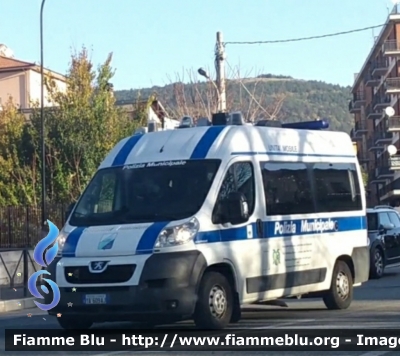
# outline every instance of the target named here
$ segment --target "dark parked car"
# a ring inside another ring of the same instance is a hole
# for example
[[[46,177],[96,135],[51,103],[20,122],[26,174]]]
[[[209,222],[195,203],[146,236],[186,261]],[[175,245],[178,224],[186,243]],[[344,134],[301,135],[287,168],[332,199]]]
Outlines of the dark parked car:
[[[400,215],[395,209],[388,206],[378,206],[372,209],[367,209],[367,215],[368,233],[370,249],[370,277],[377,279],[382,276],[386,267],[400,263]]]

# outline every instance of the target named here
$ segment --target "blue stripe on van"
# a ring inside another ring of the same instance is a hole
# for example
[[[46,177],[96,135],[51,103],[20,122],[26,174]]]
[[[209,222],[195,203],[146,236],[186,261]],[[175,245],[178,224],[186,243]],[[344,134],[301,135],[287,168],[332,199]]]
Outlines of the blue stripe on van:
[[[367,229],[366,216],[356,216],[354,217],[347,217],[312,219],[299,219],[291,220],[289,219],[277,221],[263,221],[264,236],[261,238],[270,238],[283,237],[298,236],[316,234],[320,235],[321,234],[325,235],[330,233],[363,230]],[[243,227],[229,228],[229,229],[199,232],[195,240],[196,243],[206,243],[235,241],[248,239],[247,225]],[[330,220],[332,221],[331,226],[326,226],[329,228],[324,231],[313,231],[311,223],[318,221],[326,222]],[[252,229],[253,239],[257,239],[257,232],[256,223],[251,224]],[[307,221],[307,225],[304,225],[302,230],[302,223]],[[332,227],[334,229],[328,229]]]
[[[357,156],[353,155],[347,155],[325,154],[310,154],[304,153],[282,152],[257,152],[251,151],[245,152],[247,151],[239,152],[232,152],[231,155],[248,155],[252,156],[257,155],[280,156],[285,156],[306,157],[326,157],[347,158],[354,158]]]
[[[113,161],[112,166],[119,166],[124,165],[127,158],[131,152],[132,150],[138,142],[144,135],[134,135],[128,139],[117,154]]]
[[[140,239],[136,249],[136,254],[151,254],[153,251],[154,245],[159,234],[169,222],[156,222],[147,228]]]
[[[67,236],[66,241],[62,250],[62,256],[65,257],[75,257],[76,249],[77,245],[82,234],[86,228],[87,227],[77,227]]]
[[[225,128],[227,126],[211,126],[205,133],[200,140],[194,149],[190,158],[191,159],[205,159],[211,147],[219,135]]]

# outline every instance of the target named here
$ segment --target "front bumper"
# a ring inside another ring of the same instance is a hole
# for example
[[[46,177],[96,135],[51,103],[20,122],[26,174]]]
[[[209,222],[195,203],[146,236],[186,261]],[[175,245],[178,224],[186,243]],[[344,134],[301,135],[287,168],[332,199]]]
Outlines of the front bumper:
[[[117,321],[146,321],[153,320],[165,323],[190,318],[193,314],[197,299],[197,288],[202,275],[206,267],[206,261],[203,255],[197,250],[190,251],[156,254],[151,255],[144,264],[139,277],[137,285],[116,286],[109,283],[102,286],[92,286],[88,284],[84,284],[65,286],[60,286],[60,301],[57,306],[49,311],[50,315],[62,314],[66,316],[86,318],[94,322]],[[106,304],[95,304],[88,305],[83,302],[88,294],[101,294],[106,295]],[[56,268],[65,268],[56,264],[61,260],[59,258],[54,260],[48,269],[51,274],[50,278],[56,282]],[[45,304],[51,303],[53,296],[50,294],[45,296]]]
[[[72,292],[71,288],[60,288],[61,299],[59,303],[56,307],[49,311],[49,315],[56,315],[60,313],[67,316],[89,319],[94,322],[117,321],[143,321],[156,320],[167,322],[189,318],[193,314],[194,306],[196,302],[196,292],[194,287],[170,288],[144,288],[140,286],[134,286],[130,287],[107,287],[76,288],[76,292]],[[87,294],[105,294],[107,297],[107,304],[84,305],[84,299]]]

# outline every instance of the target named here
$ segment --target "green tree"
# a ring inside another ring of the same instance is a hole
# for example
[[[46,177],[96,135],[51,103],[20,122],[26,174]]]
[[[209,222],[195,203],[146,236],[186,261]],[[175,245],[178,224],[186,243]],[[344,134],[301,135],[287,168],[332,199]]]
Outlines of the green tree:
[[[35,204],[36,202],[35,196],[36,182],[36,170],[34,165],[32,166],[26,158],[24,147],[24,143],[26,139],[26,130],[27,121],[25,115],[21,113],[10,98],[3,106],[0,112],[0,206],[12,205]]]
[[[60,91],[54,82],[50,80],[46,82],[50,99],[54,105],[54,109],[47,109],[45,113],[46,131],[46,161],[47,193],[48,199],[54,202],[69,202],[75,200],[83,190],[101,162],[114,145],[121,139],[132,134],[138,124],[127,117],[115,104],[115,99],[109,89],[109,83],[115,73],[111,66],[112,54],[108,55],[106,61],[95,70],[91,61],[87,50],[83,48],[79,53],[72,55],[70,67],[67,73],[67,91]],[[32,116],[32,125],[28,131],[29,141],[32,150],[38,147],[40,128],[40,113],[37,107]],[[31,160],[37,160],[37,155],[32,155]]]
[[[361,169],[361,173],[363,181],[364,187],[366,188],[368,184],[369,177],[367,172],[366,172],[362,166],[360,167]]]

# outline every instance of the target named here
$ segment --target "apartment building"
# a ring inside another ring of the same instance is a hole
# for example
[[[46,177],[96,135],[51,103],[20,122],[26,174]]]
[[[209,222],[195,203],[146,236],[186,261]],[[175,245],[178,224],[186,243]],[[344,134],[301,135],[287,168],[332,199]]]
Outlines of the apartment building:
[[[369,205],[392,203],[400,199],[400,103],[399,99],[400,93],[400,6],[396,5],[390,13],[367,58],[360,72],[356,74],[352,92],[352,99],[349,104],[349,110],[354,116],[354,127],[351,133],[352,140],[356,143],[359,162],[368,174],[368,201]],[[398,154],[390,156],[387,150],[388,145],[394,145],[399,149]],[[395,115],[386,115],[388,107],[392,107]]]

